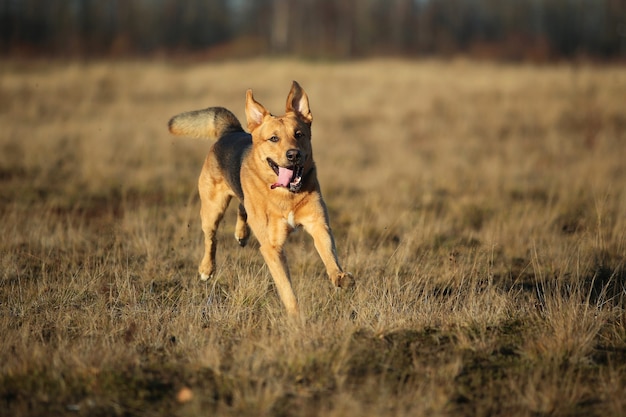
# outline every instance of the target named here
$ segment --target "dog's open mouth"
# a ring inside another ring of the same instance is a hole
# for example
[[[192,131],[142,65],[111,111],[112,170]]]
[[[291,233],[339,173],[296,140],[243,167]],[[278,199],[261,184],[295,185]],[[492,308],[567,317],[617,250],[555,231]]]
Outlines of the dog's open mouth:
[[[298,165],[294,165],[290,167],[281,167],[271,159],[267,159],[269,165],[278,177],[277,181],[271,185],[271,189],[274,189],[278,187],[283,187],[294,193],[300,191],[302,184],[303,167]]]

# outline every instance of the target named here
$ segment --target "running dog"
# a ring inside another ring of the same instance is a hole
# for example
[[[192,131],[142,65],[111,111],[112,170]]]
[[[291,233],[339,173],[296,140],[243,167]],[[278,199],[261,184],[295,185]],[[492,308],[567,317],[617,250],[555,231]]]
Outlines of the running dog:
[[[351,274],[343,271],[338,261],[334,239],[330,228],[327,210],[321,194],[311,147],[311,125],[313,120],[307,95],[298,83],[294,81],[287,98],[285,115],[273,116],[254,98],[251,89],[246,92],[245,110],[249,134],[245,132],[235,115],[221,106],[183,113],[173,117],[168,123],[169,131],[175,135],[216,139],[206,158],[198,182],[201,205],[201,220],[205,243],[204,255],[199,267],[201,280],[211,279],[215,271],[216,230],[232,197],[237,197],[240,202],[234,236],[241,246],[245,246],[252,230],[260,244],[260,250],[274,280],[279,296],[290,316],[299,316],[298,302],[292,288],[288,267],[283,247],[288,235],[300,226],[313,237],[315,247],[323,262],[330,280],[337,287],[344,288],[354,286],[354,280]]]

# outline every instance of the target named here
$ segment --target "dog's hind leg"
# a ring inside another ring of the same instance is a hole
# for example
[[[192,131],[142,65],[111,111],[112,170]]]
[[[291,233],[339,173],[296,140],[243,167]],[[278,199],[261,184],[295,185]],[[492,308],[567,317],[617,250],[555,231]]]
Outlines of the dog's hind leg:
[[[247,214],[243,205],[244,204],[240,204],[238,210],[237,220],[235,230],[235,237],[238,242],[240,246],[245,247],[247,243],[249,236],[250,232],[249,227],[247,223]]]
[[[201,280],[205,281],[212,277],[215,271],[216,240],[216,232],[225,211],[232,197],[229,193],[227,189],[222,189],[214,183],[210,184],[201,180],[199,183],[199,188],[201,200],[201,208],[200,212],[201,216],[202,229],[204,234],[204,255],[199,267],[199,272]]]

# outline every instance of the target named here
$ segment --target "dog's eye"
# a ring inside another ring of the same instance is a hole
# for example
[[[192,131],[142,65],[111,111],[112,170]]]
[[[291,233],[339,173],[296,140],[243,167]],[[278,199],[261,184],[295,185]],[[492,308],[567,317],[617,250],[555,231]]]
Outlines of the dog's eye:
[[[275,143],[279,141],[279,137],[274,135],[275,136],[271,136],[268,140]]]
[[[300,131],[299,130],[295,132],[294,135],[295,138],[298,139],[302,138],[305,135]]]

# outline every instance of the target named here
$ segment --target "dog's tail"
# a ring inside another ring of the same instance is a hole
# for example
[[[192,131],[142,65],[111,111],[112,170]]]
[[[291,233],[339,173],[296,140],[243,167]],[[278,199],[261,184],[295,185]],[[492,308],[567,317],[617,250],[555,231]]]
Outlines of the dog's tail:
[[[171,118],[168,123],[169,131],[173,134],[179,136],[186,136],[198,138],[204,138],[217,139],[227,133],[244,131],[237,117],[230,111],[222,107],[210,107],[205,109],[187,112],[179,114]]]

